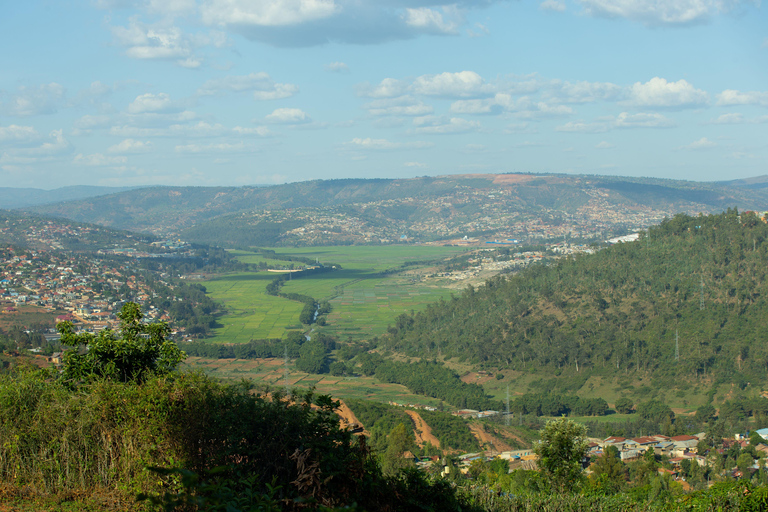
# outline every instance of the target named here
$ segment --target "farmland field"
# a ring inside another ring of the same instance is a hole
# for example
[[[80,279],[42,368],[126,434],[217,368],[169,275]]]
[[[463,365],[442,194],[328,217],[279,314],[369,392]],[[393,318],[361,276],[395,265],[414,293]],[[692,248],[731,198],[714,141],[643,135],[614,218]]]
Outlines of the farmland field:
[[[272,273],[260,272],[231,274],[205,282],[208,292],[213,299],[224,304],[228,312],[218,320],[224,326],[213,330],[213,341],[219,343],[246,343],[252,339],[281,338],[286,330],[293,328],[301,328],[298,318],[303,305],[280,297],[270,296],[265,293],[265,287],[276,275]]]
[[[345,338],[361,339],[381,335],[398,314],[421,309],[427,304],[450,294],[451,290],[437,285],[422,283],[420,276],[430,261],[440,260],[462,252],[467,248],[431,246],[344,246],[338,247],[282,248],[276,249],[279,254],[316,258],[322,263],[338,264],[342,268],[333,272],[304,276],[296,274],[283,287],[284,292],[308,295],[318,300],[329,300],[333,308],[324,331]],[[213,341],[219,343],[244,343],[254,338],[281,338],[286,330],[301,328],[299,317],[302,307],[300,303],[265,294],[266,285],[277,276],[271,272],[246,272],[226,275],[207,281],[205,285],[211,297],[226,306],[227,314],[219,318],[220,328],[214,330]],[[261,255],[244,251],[232,251],[241,262],[250,263],[268,262],[277,265],[284,265],[290,262],[265,258]],[[402,267],[405,263],[415,261],[426,263]]]

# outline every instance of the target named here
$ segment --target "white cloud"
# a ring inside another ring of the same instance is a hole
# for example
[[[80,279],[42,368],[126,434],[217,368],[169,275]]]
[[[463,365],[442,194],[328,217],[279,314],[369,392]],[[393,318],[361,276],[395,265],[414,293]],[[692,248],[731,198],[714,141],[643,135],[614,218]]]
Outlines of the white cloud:
[[[150,93],[146,93],[139,96],[128,106],[127,111],[131,114],[158,113],[168,113],[179,112],[181,109],[171,101],[170,96],[165,93],[154,94]]]
[[[222,47],[227,45],[227,37],[220,31],[211,31],[206,34],[202,33],[190,34],[186,33],[180,28],[165,22],[154,25],[148,25],[141,22],[135,16],[130,18],[127,26],[112,26],[111,31],[116,43],[126,48],[125,52],[126,56],[136,59],[148,59],[173,60],[180,66],[193,69],[199,67],[202,63],[201,59],[194,54],[197,49],[206,46]]]
[[[416,28],[423,32],[427,32],[441,34],[456,34],[459,26],[461,17],[456,9],[446,6],[442,6],[443,13],[427,7],[410,8],[406,8],[403,18],[406,24],[411,27]]]
[[[414,141],[402,143],[400,142],[392,142],[385,139],[359,138],[355,138],[346,144],[348,145],[362,149],[381,150],[416,149],[423,149],[431,147],[435,144],[422,141]]]
[[[573,113],[573,109],[566,105],[551,104],[544,102],[538,102],[523,110],[516,113],[516,117],[528,119],[555,117],[567,116]]]
[[[600,149],[608,149],[616,147],[612,144],[606,141],[602,141],[596,145],[595,144],[595,148]]]
[[[546,0],[540,3],[540,9],[544,10],[551,11],[561,12],[566,10],[566,6],[564,2],[556,0]]]
[[[0,159],[0,163],[7,164],[30,164],[45,160],[49,160],[72,152],[72,147],[68,140],[63,136],[63,130],[60,129],[51,131],[49,136],[52,140],[45,142],[38,146],[17,148],[11,148],[4,152]]]
[[[425,163],[410,161],[412,162],[404,162],[403,166],[407,167],[424,168],[428,167],[427,164],[423,164]]]
[[[229,25],[249,25],[275,27],[301,24],[326,18],[338,13],[341,8],[332,0],[261,0],[257,1],[247,0],[205,0],[201,6],[201,12],[203,21],[208,24],[224,26]]]
[[[645,107],[696,107],[707,103],[708,97],[706,92],[695,88],[684,79],[674,82],[667,82],[665,78],[655,77],[645,83],[637,82],[629,88],[628,93],[629,97],[628,102],[634,106]]]
[[[587,123],[579,121],[575,122],[568,122],[555,128],[557,131],[579,133],[602,133],[607,131],[611,128],[610,124],[603,122],[597,122]]]
[[[566,82],[555,81],[552,85],[553,90],[551,94],[559,101],[570,103],[579,103],[594,102],[600,100],[605,100],[609,101],[618,99],[621,95],[623,91],[622,87],[612,83],[604,82],[590,82],[584,81],[572,82],[564,81]]]
[[[276,83],[266,72],[260,72],[242,76],[228,76],[223,78],[210,80],[204,83],[198,91],[199,94],[208,95],[218,94],[225,91],[234,92],[253,92],[255,100],[270,100],[287,98],[296,94],[299,89],[295,84]]]
[[[124,156],[106,156],[99,153],[87,155],[78,154],[73,158],[73,163],[88,166],[101,166],[118,165],[127,163],[127,158]]]
[[[126,154],[124,153],[139,153],[147,151],[152,147],[152,143],[149,141],[142,141],[129,138],[109,147],[107,151],[110,153]]]
[[[486,96],[491,95],[495,92],[493,86],[486,84],[482,77],[473,71],[463,71],[455,73],[447,72],[435,75],[424,75],[417,78],[413,83],[411,87],[415,93],[429,96],[450,97],[460,98]]]
[[[236,135],[267,137],[273,133],[265,126],[251,127],[245,127],[235,126],[232,130]]]
[[[458,100],[452,103],[450,107],[451,112],[459,114],[499,114],[504,110],[504,106],[498,102],[496,97],[492,98],[463,100]]]
[[[202,153],[221,152],[225,153],[238,152],[255,151],[253,147],[241,142],[236,143],[219,143],[198,145],[198,144],[179,145],[175,146],[175,151],[181,153]]]
[[[84,115],[79,119],[75,121],[74,126],[80,129],[86,129],[105,127],[109,125],[112,121],[110,116],[104,115]]]
[[[222,124],[212,124],[202,121],[195,124],[179,124],[171,125],[168,131],[171,136],[178,135],[192,137],[211,137],[224,135],[229,132]]]
[[[413,133],[432,134],[447,134],[464,133],[478,130],[482,126],[477,121],[469,121],[462,118],[448,118],[441,116],[425,116],[414,119],[413,124],[417,127],[413,129]]]
[[[374,100],[362,106],[367,109],[371,115],[378,116],[422,116],[430,114],[434,111],[433,107],[415,99],[411,96],[406,95],[396,98],[389,98]]]
[[[668,128],[676,125],[672,120],[658,113],[638,113],[632,114],[625,112],[621,112],[617,117],[605,117],[589,123],[580,121],[566,123],[556,127],[556,131],[576,133],[603,133],[613,129],[636,128]]]
[[[303,111],[297,108],[277,108],[270,114],[265,117],[266,121],[271,123],[286,124],[299,124],[311,122],[311,118]]]
[[[373,86],[367,82],[359,84],[355,87],[357,95],[360,96],[374,98],[390,98],[400,96],[406,93],[408,85],[405,82],[391,78],[385,78],[377,85]]]
[[[682,150],[687,150],[692,151],[708,149],[715,147],[717,144],[709,140],[705,137],[704,137],[691,143],[687,145],[681,146],[675,149]]]
[[[333,62],[326,64],[325,69],[330,72],[340,73],[344,73],[349,72],[349,67],[344,62],[340,62],[336,61],[338,62]]]
[[[642,113],[630,114],[622,111],[616,118],[613,123],[615,127],[620,128],[666,128],[674,126],[674,122],[668,118],[658,113]]]
[[[718,95],[718,105],[751,105],[768,106],[768,91],[763,92],[759,91],[742,92],[735,90],[725,90]]]
[[[687,24],[704,22],[713,16],[729,11],[732,7],[739,4],[739,0],[579,0],[587,14],[611,18],[622,17],[651,26]]]
[[[39,133],[31,126],[10,125],[6,127],[0,126],[0,143],[6,142],[25,143],[39,138]]]
[[[11,96],[9,102],[0,104],[0,113],[11,116],[22,116],[45,115],[52,114],[57,112],[59,103],[63,100],[65,93],[64,87],[57,83],[54,82],[34,87],[23,86],[18,88],[18,93]]]
[[[59,129],[60,130],[54,130],[49,134],[53,141],[44,143],[36,149],[24,150],[30,154],[41,155],[56,155],[66,153],[71,150],[71,144],[63,137],[63,130]]]
[[[756,124],[768,122],[768,115],[759,116],[754,118],[746,118],[740,113],[725,113],[710,121],[711,124]]]

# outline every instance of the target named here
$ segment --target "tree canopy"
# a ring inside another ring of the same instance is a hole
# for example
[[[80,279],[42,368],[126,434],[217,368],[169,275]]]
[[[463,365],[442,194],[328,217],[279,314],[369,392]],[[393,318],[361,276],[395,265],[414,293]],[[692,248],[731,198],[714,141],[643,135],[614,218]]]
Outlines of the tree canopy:
[[[174,371],[185,355],[174,342],[167,339],[169,328],[165,323],[148,324],[142,323],[143,314],[138,304],[131,302],[125,304],[117,315],[120,320],[120,326],[117,332],[110,329],[105,329],[96,334],[84,332],[77,333],[72,322],[60,322],[56,329],[60,332],[62,345],[72,347],[63,354],[63,379],[77,381],[93,376],[105,377],[125,382],[130,381],[142,381],[150,374],[164,374]]]
[[[538,464],[553,489],[560,491],[571,491],[582,478],[582,470],[581,463],[585,456],[588,449],[587,437],[587,428],[583,425],[563,417],[558,419],[548,421],[544,427],[539,431],[540,439],[535,446],[535,452],[538,456]]]

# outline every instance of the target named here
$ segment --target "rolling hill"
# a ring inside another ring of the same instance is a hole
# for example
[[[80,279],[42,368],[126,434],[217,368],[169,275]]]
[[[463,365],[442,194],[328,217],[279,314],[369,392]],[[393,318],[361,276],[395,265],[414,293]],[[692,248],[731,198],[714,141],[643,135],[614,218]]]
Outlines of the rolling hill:
[[[499,174],[495,175],[461,175],[404,179],[377,179],[321,180],[266,187],[150,187],[74,201],[32,207],[29,211],[118,228],[162,235],[180,235],[191,241],[227,246],[268,245],[305,245],[378,243],[402,240],[428,241],[478,237],[489,239],[507,237],[531,239],[553,237],[599,238],[654,224],[677,213],[719,212],[729,207],[756,210],[768,210],[768,191],[750,187],[656,179],[574,175]]]

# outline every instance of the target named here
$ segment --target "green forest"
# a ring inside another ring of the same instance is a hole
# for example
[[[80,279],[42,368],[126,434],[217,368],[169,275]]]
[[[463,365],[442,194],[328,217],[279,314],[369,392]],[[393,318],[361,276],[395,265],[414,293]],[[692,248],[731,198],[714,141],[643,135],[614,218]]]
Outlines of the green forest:
[[[764,320],[768,314],[768,265],[768,226],[754,215],[730,209],[722,214],[693,217],[679,214],[642,233],[638,242],[613,245],[592,255],[570,257],[549,265],[535,266],[515,276],[499,276],[414,314],[399,316],[382,343],[389,349],[411,356],[463,360],[486,368],[531,371],[546,367],[556,376],[562,372],[610,375],[624,375],[638,372],[659,378],[735,382],[743,389],[749,383],[764,382],[768,364],[768,348],[764,343],[768,328]]]

